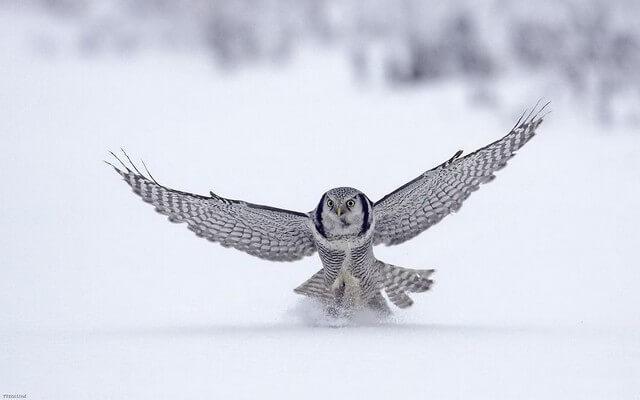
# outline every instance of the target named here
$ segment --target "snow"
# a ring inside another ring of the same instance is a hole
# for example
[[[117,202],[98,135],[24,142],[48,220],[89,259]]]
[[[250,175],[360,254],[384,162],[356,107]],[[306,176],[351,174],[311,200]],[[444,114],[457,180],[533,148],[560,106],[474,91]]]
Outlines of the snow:
[[[0,251],[0,394],[26,393],[30,399],[197,398],[407,398],[630,399],[640,394],[640,274],[636,253],[640,241],[638,195],[640,138],[635,131],[594,125],[568,102],[558,101],[536,136],[493,181],[474,194],[458,212],[405,245],[375,248],[377,258],[407,267],[438,268],[434,290],[413,296],[417,304],[384,323],[363,323],[337,328],[316,325],[306,317],[311,307],[291,291],[320,267],[316,256],[294,263],[271,263],[198,239],[182,225],[172,225],[133,195],[119,177],[100,161],[122,145],[134,156],[144,158],[156,178],[171,187],[201,193],[213,190],[220,195],[302,211],[312,210],[324,190],[344,184],[360,188],[374,200],[449,157],[459,148],[471,151],[505,134],[524,107],[549,94],[514,80],[501,83],[508,99],[498,110],[469,103],[464,87],[450,83],[403,91],[354,85],[345,57],[336,50],[310,49],[285,66],[261,66],[232,73],[217,71],[206,56],[149,51],[127,57],[104,55],[88,59],[56,50],[46,57],[32,53],[22,42],[36,27],[33,21],[0,14],[0,60],[1,214]]]

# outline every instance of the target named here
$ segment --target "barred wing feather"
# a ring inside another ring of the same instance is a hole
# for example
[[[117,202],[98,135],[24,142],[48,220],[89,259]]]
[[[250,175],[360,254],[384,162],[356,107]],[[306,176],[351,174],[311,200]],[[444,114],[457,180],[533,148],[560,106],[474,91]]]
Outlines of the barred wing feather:
[[[170,221],[178,223],[186,223],[189,229],[199,236],[227,247],[232,247],[258,257],[274,261],[292,261],[313,254],[316,249],[311,229],[309,216],[303,213],[263,206],[242,201],[223,198],[212,193],[209,197],[171,189],[159,184],[147,171],[148,178],[138,170],[125,153],[134,170],[132,170],[112,153],[122,165],[121,169],[109,163],[123,178],[133,191],[145,201],[153,205],[158,212],[167,216]]]
[[[511,131],[504,137],[466,156],[460,157],[463,151],[458,151],[453,157],[444,163],[426,172],[382,198],[374,206],[375,227],[374,244],[395,245],[409,240],[438,222],[447,215],[458,210],[473,191],[477,190],[480,185],[490,181],[495,177],[494,172],[504,167],[510,158],[535,135],[536,129],[542,122],[544,116],[539,116],[546,107],[548,103],[534,114],[533,110],[526,117],[522,116]]]

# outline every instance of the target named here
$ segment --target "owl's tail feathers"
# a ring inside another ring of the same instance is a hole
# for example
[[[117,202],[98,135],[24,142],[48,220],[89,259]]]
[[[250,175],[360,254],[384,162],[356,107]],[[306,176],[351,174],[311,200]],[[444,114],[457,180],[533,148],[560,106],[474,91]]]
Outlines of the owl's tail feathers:
[[[323,270],[321,269],[310,278],[302,284],[294,289],[295,293],[315,298],[321,301],[326,302],[330,301],[333,297],[329,289],[325,283]]]
[[[429,277],[436,271],[433,269],[428,269],[424,270],[399,267],[379,261],[378,262],[379,270],[381,277],[381,283],[390,301],[399,308],[405,308],[410,307],[413,303],[413,301],[406,292],[417,293],[425,292],[430,289],[433,284],[433,280]]]
[[[436,271],[433,269],[413,269],[400,267],[385,263],[378,260],[377,263],[380,276],[380,289],[385,291],[390,301],[399,308],[406,308],[412,305],[413,301],[407,293],[420,293],[429,290],[433,284],[433,280],[429,278]],[[295,293],[311,297],[326,303],[331,303],[334,299],[331,289],[326,285],[323,270],[321,269],[301,285],[294,289]]]

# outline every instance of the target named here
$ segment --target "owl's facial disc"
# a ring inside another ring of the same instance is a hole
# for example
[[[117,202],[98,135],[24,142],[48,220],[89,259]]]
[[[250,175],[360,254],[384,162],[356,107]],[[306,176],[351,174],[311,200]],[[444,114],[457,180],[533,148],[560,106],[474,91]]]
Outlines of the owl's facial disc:
[[[352,222],[352,212],[355,205],[355,199],[350,199],[346,200],[343,198],[336,198],[328,196],[326,206],[329,212],[329,216],[334,222],[343,226],[349,226]]]
[[[367,205],[363,204],[363,200],[364,196],[357,190],[350,188],[336,188],[328,192],[323,196],[323,200],[316,211],[316,219],[323,232],[326,237],[351,236],[358,235],[362,230],[366,218],[364,214],[364,209]]]

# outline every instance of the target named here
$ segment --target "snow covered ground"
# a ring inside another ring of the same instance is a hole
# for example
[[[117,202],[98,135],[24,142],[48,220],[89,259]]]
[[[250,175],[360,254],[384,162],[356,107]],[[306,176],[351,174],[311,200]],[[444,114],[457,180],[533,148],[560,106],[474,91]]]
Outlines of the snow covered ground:
[[[291,291],[320,267],[316,256],[296,263],[274,264],[198,239],[183,226],[171,224],[134,196],[114,172],[102,163],[108,150],[124,146],[132,155],[144,158],[157,179],[171,187],[202,193],[212,190],[224,196],[303,211],[312,210],[324,190],[339,185],[357,186],[374,200],[450,156],[459,148],[471,151],[505,134],[523,109],[542,95],[554,100],[552,91],[541,93],[524,84],[504,82],[508,101],[500,110],[478,107],[467,101],[464,88],[453,85],[427,86],[420,90],[393,92],[376,86],[359,88],[352,81],[343,56],[327,50],[308,51],[286,67],[262,66],[227,75],[215,70],[206,57],[149,51],[127,58],[108,56],[85,59],[61,50],[42,57],[24,46],[41,22],[2,14],[0,28],[0,176],[2,180],[0,208],[0,394],[25,394],[31,399],[204,398],[254,398],[639,399],[640,393],[640,272],[636,248],[640,242],[640,137],[636,131],[595,126],[567,102],[558,101],[537,135],[496,179],[471,196],[460,211],[403,246],[375,248],[378,257],[398,265],[437,269],[435,290],[414,297],[417,304],[388,321],[336,328],[314,326],[305,315],[310,306]]]

